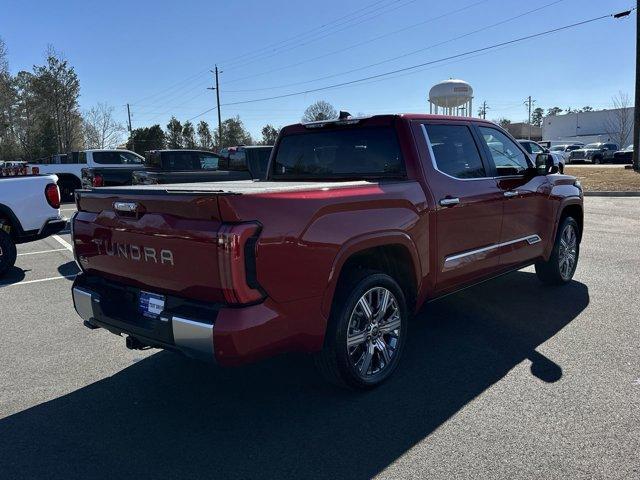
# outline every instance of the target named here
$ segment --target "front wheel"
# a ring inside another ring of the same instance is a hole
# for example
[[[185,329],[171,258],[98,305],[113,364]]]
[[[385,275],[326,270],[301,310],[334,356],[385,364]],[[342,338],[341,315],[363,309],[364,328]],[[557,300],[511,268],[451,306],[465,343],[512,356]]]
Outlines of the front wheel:
[[[593,160],[593,164],[596,164],[597,165],[602,163],[602,159],[599,157],[595,157]]]
[[[16,246],[13,240],[9,234],[3,230],[0,230],[0,276],[6,273],[10,268],[14,266],[16,259],[17,255]]]
[[[369,389],[379,385],[392,375],[398,364],[407,334],[407,309],[404,294],[395,280],[384,273],[366,272],[341,282],[336,292],[336,300],[327,330],[324,349],[316,356],[316,365],[325,378],[335,384],[356,389]]]
[[[544,283],[554,285],[561,285],[569,283],[573,277],[576,269],[579,256],[579,228],[576,220],[572,217],[566,217],[560,224],[552,252],[548,261],[540,261],[535,264],[536,273],[539,279]]]

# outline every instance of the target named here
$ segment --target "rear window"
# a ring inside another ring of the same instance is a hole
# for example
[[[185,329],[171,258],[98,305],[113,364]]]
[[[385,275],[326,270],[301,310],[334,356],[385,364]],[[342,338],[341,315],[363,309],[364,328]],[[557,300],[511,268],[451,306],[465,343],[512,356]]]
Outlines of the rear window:
[[[312,131],[283,137],[279,145],[274,163],[273,172],[275,178],[317,178],[336,177],[340,178],[397,176],[404,175],[404,167],[398,141],[394,129],[386,127],[341,129],[326,131]]]
[[[126,165],[135,164],[142,164],[142,159],[136,155],[130,152],[108,151],[97,151],[92,153],[93,161],[98,164],[102,164],[117,165],[122,164]]]
[[[272,147],[267,148],[262,148],[248,149],[245,151],[246,155],[246,160],[247,166],[254,179],[265,178]]]
[[[158,152],[151,154],[148,163],[150,167],[166,170],[182,171],[189,170],[218,170],[219,166],[219,156],[215,154],[206,152],[192,152],[186,151],[184,152],[177,151],[173,152]]]

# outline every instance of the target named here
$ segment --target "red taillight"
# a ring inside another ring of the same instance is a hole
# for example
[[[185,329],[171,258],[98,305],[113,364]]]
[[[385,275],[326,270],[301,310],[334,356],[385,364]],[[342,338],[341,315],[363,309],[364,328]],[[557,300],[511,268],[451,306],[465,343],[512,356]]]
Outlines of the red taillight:
[[[218,235],[218,263],[222,289],[226,302],[233,304],[243,304],[255,302],[262,299],[264,295],[257,284],[255,276],[255,241],[260,229],[260,225],[253,223],[245,223],[234,225],[222,225]]]
[[[101,174],[95,174],[92,179],[92,186],[95,187],[100,187],[104,186],[104,180]]]
[[[47,201],[52,208],[56,209],[60,208],[60,192],[56,184],[48,184],[45,189],[45,196]]]

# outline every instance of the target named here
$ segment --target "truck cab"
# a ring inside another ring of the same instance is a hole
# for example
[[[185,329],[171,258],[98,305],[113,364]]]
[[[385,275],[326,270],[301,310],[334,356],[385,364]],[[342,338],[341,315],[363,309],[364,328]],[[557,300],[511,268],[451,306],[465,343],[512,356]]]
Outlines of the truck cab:
[[[75,190],[83,186],[83,175],[87,176],[83,170],[90,169],[124,168],[128,169],[141,167],[143,157],[131,151],[120,149],[91,149],[67,154],[58,154],[42,158],[34,162],[30,162],[30,166],[38,169],[40,173],[57,175],[63,201],[71,201]],[[84,185],[91,186],[91,182],[87,183],[85,178]]]

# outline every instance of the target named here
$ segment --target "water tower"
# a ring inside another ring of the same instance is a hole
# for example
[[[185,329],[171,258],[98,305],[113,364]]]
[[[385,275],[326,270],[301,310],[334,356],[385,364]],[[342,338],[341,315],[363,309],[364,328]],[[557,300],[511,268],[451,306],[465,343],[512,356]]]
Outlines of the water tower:
[[[433,86],[429,92],[429,101],[430,113],[458,116],[473,116],[472,106],[473,90],[470,84],[460,79],[450,79],[441,82]]]

